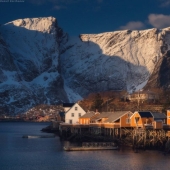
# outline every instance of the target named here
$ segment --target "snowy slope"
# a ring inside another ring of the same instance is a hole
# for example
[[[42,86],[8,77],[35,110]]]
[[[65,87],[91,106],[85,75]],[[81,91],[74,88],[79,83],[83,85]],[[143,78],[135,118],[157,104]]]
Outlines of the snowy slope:
[[[129,30],[112,32],[97,34],[83,34],[78,37],[70,37],[59,27],[55,18],[51,17],[21,19],[7,23],[7,24],[0,26],[0,101],[0,107],[3,112],[10,113],[19,113],[27,111],[30,108],[39,104],[54,104],[62,102],[74,102],[93,92],[113,90],[119,90],[126,89],[132,91],[140,89],[144,87],[153,71],[157,63],[170,47],[170,28],[160,30],[156,29],[152,29],[140,31],[133,31]]]
[[[54,104],[58,102],[67,101],[67,96],[64,90],[63,85],[63,81],[58,68],[60,67],[58,62],[59,58],[59,42],[62,37],[62,30],[58,27],[56,19],[52,17],[45,18],[21,19],[6,24],[1,26],[0,30],[2,37],[5,42],[5,46],[9,53],[9,57],[5,55],[0,58],[7,58],[8,61],[7,65],[6,63],[7,71],[1,67],[5,78],[3,80],[0,84],[0,88],[2,92],[1,96],[5,95],[5,98],[2,97],[2,107],[6,107],[5,111],[12,113],[20,112],[24,111],[33,106],[44,103],[49,104]],[[11,65],[13,66],[13,71],[10,70]],[[7,106],[8,103],[11,106]]]
[[[165,45],[164,36],[169,40],[170,38],[165,36],[166,32],[165,30],[149,29],[151,30],[135,31],[129,31],[131,30],[111,32],[99,34],[93,34],[89,35],[85,34],[80,35],[80,37],[70,37],[67,44],[68,48],[61,56],[62,68],[62,74],[64,75],[65,83],[69,88],[74,89],[74,91],[82,96],[86,95],[91,92],[97,91],[118,90],[126,89],[129,91],[133,91],[143,87],[146,83],[154,68],[155,64],[162,55],[167,49],[164,49]]]

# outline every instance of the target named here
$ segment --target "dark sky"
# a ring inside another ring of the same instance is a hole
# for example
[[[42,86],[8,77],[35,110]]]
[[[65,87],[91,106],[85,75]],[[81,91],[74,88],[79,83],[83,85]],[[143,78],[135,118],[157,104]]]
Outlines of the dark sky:
[[[112,31],[126,29],[144,29],[156,27],[161,28],[170,27],[170,0],[0,0],[0,24],[3,24],[13,20],[25,18],[44,17],[52,16],[57,18],[59,26],[66,32],[67,32],[71,35],[77,35],[83,33],[99,33]]]

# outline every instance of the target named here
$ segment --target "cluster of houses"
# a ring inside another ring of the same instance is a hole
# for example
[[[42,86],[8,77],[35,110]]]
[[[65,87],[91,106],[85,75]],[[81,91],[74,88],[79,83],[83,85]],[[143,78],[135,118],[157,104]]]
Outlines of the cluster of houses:
[[[136,111],[133,113],[130,111],[120,111],[108,112],[104,112],[98,113],[100,112],[87,111],[87,112],[77,103],[65,103],[63,104],[64,110],[65,111],[60,113],[61,119],[65,122],[61,124],[63,125],[61,126],[67,125],[65,126],[71,125],[69,126],[84,125],[89,125],[93,126],[98,125],[106,127],[117,128],[147,128],[162,129],[167,128],[167,130],[170,126],[170,110],[167,110],[167,115],[163,114],[164,113],[145,111]]]

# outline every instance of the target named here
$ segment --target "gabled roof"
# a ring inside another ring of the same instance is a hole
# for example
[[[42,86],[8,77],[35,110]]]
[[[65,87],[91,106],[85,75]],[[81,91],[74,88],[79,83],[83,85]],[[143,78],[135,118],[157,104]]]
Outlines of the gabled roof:
[[[163,113],[155,112],[151,112],[152,116],[153,114],[154,119],[166,119],[167,118],[165,114]]]
[[[113,112],[102,112],[101,114],[97,115],[93,118],[90,120],[98,120],[102,118],[109,118],[103,122],[105,122],[105,123],[109,122],[109,123],[113,122],[117,120],[125,114],[129,112],[132,113],[129,111],[117,111]]]
[[[150,117],[153,117],[151,113],[152,112],[146,111],[140,111],[138,112],[142,119],[142,117],[148,117],[146,118]]]
[[[82,108],[82,110],[86,111],[81,107],[78,103],[75,103],[71,106],[73,107],[71,107],[64,113],[67,114],[76,104],[81,108]]]
[[[90,120],[98,120],[104,118],[108,118],[110,114],[114,113],[112,112],[101,112],[101,113],[97,115],[93,118]]]
[[[63,103],[63,107],[71,107],[76,103]]]
[[[111,114],[110,115],[106,121],[104,122],[110,122],[108,123],[114,122],[119,119],[124,115],[129,112],[132,113],[129,111],[116,111]]]
[[[90,118],[94,116],[95,114],[95,112],[91,111],[88,112],[79,118]]]

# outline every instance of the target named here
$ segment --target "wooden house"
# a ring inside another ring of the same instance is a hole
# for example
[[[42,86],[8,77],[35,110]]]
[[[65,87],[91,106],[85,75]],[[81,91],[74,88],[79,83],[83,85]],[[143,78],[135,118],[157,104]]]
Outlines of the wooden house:
[[[86,113],[84,109],[77,103],[75,103],[70,109],[66,111],[65,116],[65,123],[73,124],[78,123],[79,123],[79,118],[85,114]]]
[[[96,117],[96,116],[100,114],[99,112],[88,111],[88,112],[79,118],[79,124],[89,124],[91,120],[92,119]]]
[[[153,118],[153,114],[152,116],[151,112],[147,111],[141,111],[137,112],[137,111],[129,118],[131,119],[130,123],[131,127],[134,127],[145,128],[146,125],[152,125],[152,123],[154,119]]]
[[[130,127],[130,117],[131,117],[133,113],[129,111],[116,111],[111,114],[109,116],[107,120],[105,120],[105,123],[114,123],[112,124],[117,125],[117,127]]]
[[[152,115],[154,120],[152,123],[153,129],[163,129],[163,125],[167,122],[166,121],[167,118],[165,114],[157,112],[151,112]]]
[[[130,101],[139,101],[143,103],[145,101],[154,101],[158,99],[159,98],[158,94],[155,93],[151,91],[141,90],[142,91],[138,91],[133,93],[128,96]]]
[[[151,113],[153,117],[154,121],[163,121],[161,122],[166,123],[167,116],[163,113],[157,112],[151,112]]]

